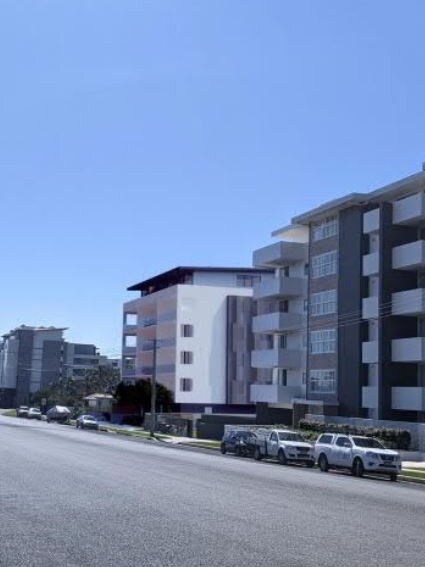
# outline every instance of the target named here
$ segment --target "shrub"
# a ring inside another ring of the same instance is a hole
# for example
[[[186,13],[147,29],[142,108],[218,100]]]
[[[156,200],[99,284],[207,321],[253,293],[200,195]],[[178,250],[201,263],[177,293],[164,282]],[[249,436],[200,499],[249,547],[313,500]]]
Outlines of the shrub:
[[[328,423],[318,422],[304,419],[299,421],[299,428],[305,437],[307,432],[315,432],[318,434],[325,432],[349,434],[354,435],[359,435],[378,438],[387,446],[391,448],[403,450],[408,450],[411,442],[410,431],[396,428],[385,428],[358,426],[348,424],[332,423]]]

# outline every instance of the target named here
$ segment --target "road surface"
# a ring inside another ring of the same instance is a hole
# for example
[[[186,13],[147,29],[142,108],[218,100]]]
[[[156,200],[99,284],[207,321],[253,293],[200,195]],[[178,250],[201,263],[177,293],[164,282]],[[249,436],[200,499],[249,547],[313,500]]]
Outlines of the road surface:
[[[76,430],[69,427],[0,416],[0,567],[49,566],[125,567],[274,566],[387,566],[425,566],[424,524],[425,520],[425,489],[411,484],[392,483],[384,479],[356,479],[346,474],[328,473],[275,464],[142,443],[108,434]]]

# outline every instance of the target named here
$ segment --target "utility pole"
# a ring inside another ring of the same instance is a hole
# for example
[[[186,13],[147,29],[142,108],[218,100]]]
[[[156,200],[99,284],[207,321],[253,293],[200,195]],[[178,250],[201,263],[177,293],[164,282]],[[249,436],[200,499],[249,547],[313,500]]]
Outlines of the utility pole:
[[[156,422],[156,382],[157,360],[157,340],[155,337],[153,340],[153,365],[151,383],[151,416],[150,423],[150,437],[154,437]]]

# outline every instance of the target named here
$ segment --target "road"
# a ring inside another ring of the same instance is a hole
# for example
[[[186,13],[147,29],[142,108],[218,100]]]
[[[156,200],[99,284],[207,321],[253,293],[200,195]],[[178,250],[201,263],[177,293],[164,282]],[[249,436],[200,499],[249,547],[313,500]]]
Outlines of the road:
[[[76,430],[69,427],[0,416],[0,567],[49,566],[86,567],[245,566],[423,566],[425,562],[424,524],[425,518],[425,490],[421,487],[378,479],[356,479],[347,474],[328,473],[237,458],[137,442],[106,434]]]

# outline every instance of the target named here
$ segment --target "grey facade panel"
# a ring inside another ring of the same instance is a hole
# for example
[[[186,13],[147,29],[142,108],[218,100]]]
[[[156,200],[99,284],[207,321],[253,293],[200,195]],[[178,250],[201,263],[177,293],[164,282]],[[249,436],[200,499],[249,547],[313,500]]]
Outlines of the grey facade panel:
[[[226,375],[227,391],[227,404],[250,404],[250,386],[255,380],[256,371],[251,366],[251,354],[254,344],[252,329],[253,301],[251,297],[235,296],[228,296],[227,301],[227,371]]]
[[[16,405],[28,404],[29,402],[30,383],[34,336],[34,332],[30,330],[18,330],[19,343],[17,371],[16,396]]]
[[[361,320],[362,298],[366,293],[366,280],[362,275],[362,257],[365,247],[365,243],[362,231],[363,213],[362,208],[355,207],[342,211],[339,216],[339,253],[338,308],[339,322],[337,342],[338,346],[338,388],[339,414],[350,417],[362,416],[362,411],[361,387],[366,384],[366,366],[362,364],[362,343],[366,338],[366,324]]]
[[[61,360],[63,347],[63,341],[44,341],[43,346],[42,360],[41,383],[40,385],[41,389],[45,389],[49,387],[49,385],[57,383],[62,374],[62,364]]]

